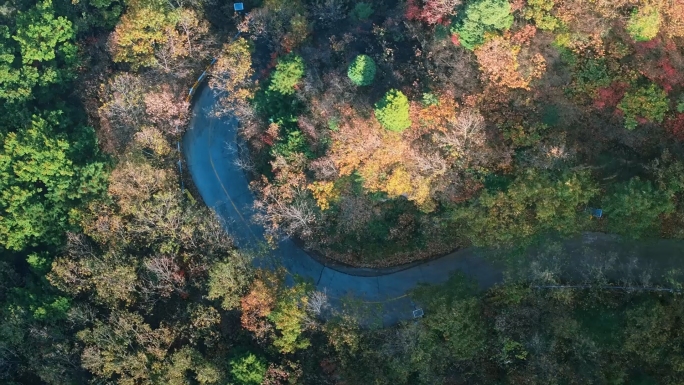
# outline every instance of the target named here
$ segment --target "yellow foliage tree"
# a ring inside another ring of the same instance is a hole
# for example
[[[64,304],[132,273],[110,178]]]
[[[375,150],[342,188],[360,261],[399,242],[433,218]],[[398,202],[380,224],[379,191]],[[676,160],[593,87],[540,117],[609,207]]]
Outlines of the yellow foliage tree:
[[[219,90],[223,93],[223,97],[221,101],[222,106],[228,109],[234,110],[237,105],[243,105],[247,100],[253,96],[254,92],[252,79],[254,72],[252,68],[251,51],[250,46],[247,40],[243,38],[239,38],[234,41],[224,45],[221,53],[217,61],[212,68],[211,73],[210,86],[215,89]]]
[[[155,56],[155,46],[165,45],[169,38],[168,30],[174,28],[178,20],[176,13],[169,11],[164,3],[152,1],[134,1],[129,4],[129,9],[122,17],[111,37],[110,46],[114,62],[127,62],[135,71],[141,67],[152,66],[157,63]]]
[[[319,182],[317,181],[307,186],[316,200],[317,204],[320,209],[324,211],[330,209],[330,203],[336,200],[339,196],[339,191],[336,190],[333,182]]]

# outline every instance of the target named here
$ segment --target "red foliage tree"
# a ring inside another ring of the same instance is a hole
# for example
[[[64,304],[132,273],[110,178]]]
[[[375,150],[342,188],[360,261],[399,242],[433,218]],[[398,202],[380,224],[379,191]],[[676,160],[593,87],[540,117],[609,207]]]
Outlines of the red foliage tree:
[[[629,85],[625,83],[617,82],[606,88],[601,88],[597,90],[597,95],[594,101],[594,106],[599,109],[610,108],[615,108],[622,99]]]
[[[668,56],[662,58],[658,61],[654,70],[643,74],[645,75],[658,84],[668,93],[682,80],[679,71],[676,70],[672,64]]]
[[[684,113],[680,113],[669,119],[665,123],[665,127],[667,131],[671,136],[680,141],[684,141]]]
[[[461,0],[424,0],[421,7],[416,0],[408,0],[405,16],[407,20],[415,20],[424,22],[430,25],[433,25],[446,22],[450,16],[455,15],[455,9],[461,2]]]
[[[411,21],[420,20],[421,8],[416,4],[416,0],[408,0],[407,5],[405,13],[405,17],[406,19]]]
[[[683,71],[684,67],[682,56],[679,52],[675,43],[670,39],[663,39],[657,38],[650,41],[636,44],[636,53],[637,67],[642,75],[648,78],[669,93],[671,91],[684,81]]]

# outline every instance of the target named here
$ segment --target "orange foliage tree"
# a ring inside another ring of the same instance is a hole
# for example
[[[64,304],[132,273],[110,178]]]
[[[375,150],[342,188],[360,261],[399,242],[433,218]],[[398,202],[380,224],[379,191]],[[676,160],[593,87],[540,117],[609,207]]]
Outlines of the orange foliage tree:
[[[662,3],[662,11],[665,16],[666,21],[661,24],[661,27],[669,37],[684,37],[684,0],[669,0]]]
[[[347,112],[348,119],[340,125],[340,130],[332,134],[333,142],[331,153],[331,157],[341,176],[350,175],[356,171],[363,179],[363,186],[370,191],[387,193],[389,197],[394,198],[404,196],[413,201],[421,208],[428,211],[432,210],[434,204],[430,199],[429,186],[431,178],[422,176],[416,169],[410,146],[401,134],[385,130],[375,119],[365,119],[358,116],[349,108]]]
[[[485,78],[495,85],[503,87],[529,89],[530,82],[541,77],[545,71],[546,65],[544,57],[538,53],[531,53],[524,45],[514,43],[512,37],[516,37],[518,41],[528,41],[530,37],[523,35],[520,36],[507,34],[502,37],[494,37],[475,50],[476,57],[481,70]]]

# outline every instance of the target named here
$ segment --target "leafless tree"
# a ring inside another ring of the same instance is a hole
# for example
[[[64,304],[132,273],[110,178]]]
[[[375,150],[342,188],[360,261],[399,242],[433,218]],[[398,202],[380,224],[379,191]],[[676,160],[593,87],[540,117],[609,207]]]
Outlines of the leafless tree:
[[[435,139],[441,146],[450,148],[460,153],[462,153],[474,145],[480,144],[486,140],[484,133],[484,119],[479,112],[471,110],[465,110],[459,116],[455,124],[448,128],[447,132],[443,133],[435,134]]]
[[[250,153],[246,143],[242,141],[235,141],[231,140],[224,143],[224,149],[227,155],[229,153],[229,157],[233,158],[233,164],[240,169],[246,172],[250,173],[256,171],[256,165],[253,159],[250,155]]]
[[[318,134],[314,123],[309,117],[305,116],[298,116],[298,127],[312,142],[316,143],[318,139]]]
[[[332,55],[330,50],[326,50],[315,47],[306,46],[302,48],[301,55],[305,62],[313,64],[309,67],[308,67],[304,77],[301,88],[303,90],[302,94],[308,97],[316,96],[322,94],[325,90],[323,82],[323,75],[320,70],[332,66]]]
[[[304,196],[304,191],[299,191],[296,198],[289,202],[280,199],[276,199],[272,197],[266,201],[262,200],[255,201],[255,206],[257,213],[254,217],[257,222],[267,225],[274,232],[282,231],[289,236],[299,235],[304,238],[310,237],[313,233],[316,217],[316,212],[312,202]]]
[[[128,143],[136,130],[142,123],[145,116],[145,107],[144,98],[145,90],[141,78],[135,75],[125,73],[116,76],[103,86],[100,93],[100,99],[104,101],[99,111],[102,132],[107,145],[112,147],[118,150],[122,150]]]
[[[163,297],[168,297],[175,292],[184,293],[185,277],[179,266],[171,256],[158,256],[144,262],[144,266],[147,272],[144,279],[143,284],[146,289],[155,293]]]
[[[308,166],[310,170],[314,172],[316,180],[330,180],[335,179],[338,175],[338,171],[333,160],[328,156],[316,159],[310,162]]]
[[[21,361],[17,354],[14,350],[10,350],[7,346],[0,346],[0,379],[9,379],[15,374],[17,370],[16,365]]]
[[[322,315],[329,306],[327,292],[324,288],[324,291],[316,291],[309,293],[306,308],[309,313],[318,317]]]
[[[314,209],[312,204],[307,200],[300,199],[295,201],[292,205],[283,205],[279,207],[279,214],[288,225],[286,227],[288,234],[293,234],[298,233],[307,236],[311,234],[312,226],[316,218]]]
[[[90,324],[97,319],[97,312],[96,308],[87,303],[79,303],[69,308],[67,319],[70,323],[72,327],[80,326]]]
[[[92,242],[90,242],[85,234],[81,233],[67,232],[67,243],[66,250],[69,255],[75,259],[85,259],[96,258],[97,255],[93,246]]]
[[[330,308],[328,300],[327,292],[325,291],[314,291],[308,294],[305,307],[306,315],[303,322],[306,328],[311,329],[318,327],[321,318],[325,318],[327,310]]]
[[[20,286],[21,277],[17,274],[13,268],[10,263],[4,261],[0,261],[0,296],[4,297],[9,289],[16,286]]]
[[[352,233],[362,231],[374,217],[373,204],[367,196],[363,195],[356,196],[354,195],[342,197],[340,204],[340,211],[338,217],[338,227],[342,233]]]
[[[162,85],[158,91],[146,93],[144,97],[146,111],[151,122],[159,129],[168,135],[178,135],[181,129],[187,122],[189,118],[189,103],[185,100],[167,85]]]
[[[316,0],[311,6],[311,12],[315,20],[323,27],[329,27],[335,23],[346,18],[348,11],[344,0]]]
[[[433,176],[442,175],[446,172],[448,167],[446,159],[438,152],[423,153],[415,149],[411,149],[411,157],[414,165],[417,167],[421,174],[428,176]]]
[[[270,48],[277,50],[279,49],[284,37],[288,32],[288,27],[290,27],[290,22],[297,13],[296,7],[288,6],[276,7],[277,9],[264,6],[252,10],[244,16],[237,28],[242,32],[248,32],[251,36],[265,39]]]
[[[184,232],[180,231],[180,227],[184,222],[184,213],[180,206],[181,199],[177,196],[180,192],[163,192],[155,195],[152,199],[139,205],[138,209],[134,212],[129,224],[128,230],[129,234],[134,235],[141,239],[152,237],[175,237],[183,236]]]
[[[114,77],[103,89],[106,101],[100,111],[102,115],[107,117],[111,120],[123,125],[132,126],[137,126],[144,116],[145,112],[144,101],[143,97],[144,93],[144,88],[141,80],[138,76],[126,73],[124,73]]]
[[[389,331],[386,339],[381,348],[385,356],[393,358],[398,358],[408,356],[417,349],[421,338],[421,324],[412,322],[403,325],[399,328]]]
[[[187,60],[178,60],[186,57],[189,52],[187,52],[183,42],[178,41],[179,39],[174,30],[169,29],[165,32],[170,35],[167,39],[167,42],[156,47],[154,54],[156,59],[156,64],[164,73],[173,75],[179,78],[182,78],[188,75],[191,69]]]
[[[334,106],[350,103],[360,98],[365,100],[365,98],[355,90],[354,86],[346,75],[334,72],[323,75],[324,84],[327,91],[325,94],[324,100],[331,104],[330,110],[334,111]],[[327,116],[335,116],[331,114]]]
[[[454,124],[452,124],[447,128],[446,132],[433,134],[433,138],[438,145],[448,153],[455,157],[462,168],[466,168],[472,165],[486,165],[491,164],[501,157],[499,151],[495,151],[489,144],[487,134],[485,130],[485,122],[483,117],[478,111],[472,110],[465,110],[459,114]]]
[[[453,94],[455,96],[475,93],[479,85],[479,70],[472,60],[468,59],[468,55],[467,51],[460,49],[454,49],[452,41],[433,39],[423,50],[427,52],[422,56],[427,72],[437,86],[443,90]]]
[[[233,164],[240,169],[246,172],[247,172],[251,173],[256,171],[256,165],[252,158],[248,155],[245,155],[241,156],[236,156],[233,161]]]

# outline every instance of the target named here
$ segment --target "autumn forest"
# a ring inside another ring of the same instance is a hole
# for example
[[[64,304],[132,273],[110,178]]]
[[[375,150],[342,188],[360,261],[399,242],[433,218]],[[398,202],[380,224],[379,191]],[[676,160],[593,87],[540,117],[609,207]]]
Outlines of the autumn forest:
[[[684,385],[684,87],[684,0],[245,0],[242,4],[217,0],[0,0],[0,384],[192,385],[611,384]],[[197,101],[208,90],[217,99],[208,115],[237,126],[237,138],[221,145],[235,150],[233,163],[249,182],[250,207],[240,207],[265,234],[258,248],[241,247],[222,212],[207,200],[181,144],[186,133],[196,129]],[[269,258],[282,240],[289,240],[325,268],[371,276],[412,269],[438,259],[467,255],[479,263],[455,273],[445,282],[422,281],[400,296],[421,313],[407,312],[389,325],[382,317],[392,306],[353,295],[332,299],[317,277],[299,276]],[[472,272],[494,271],[489,279]]]

